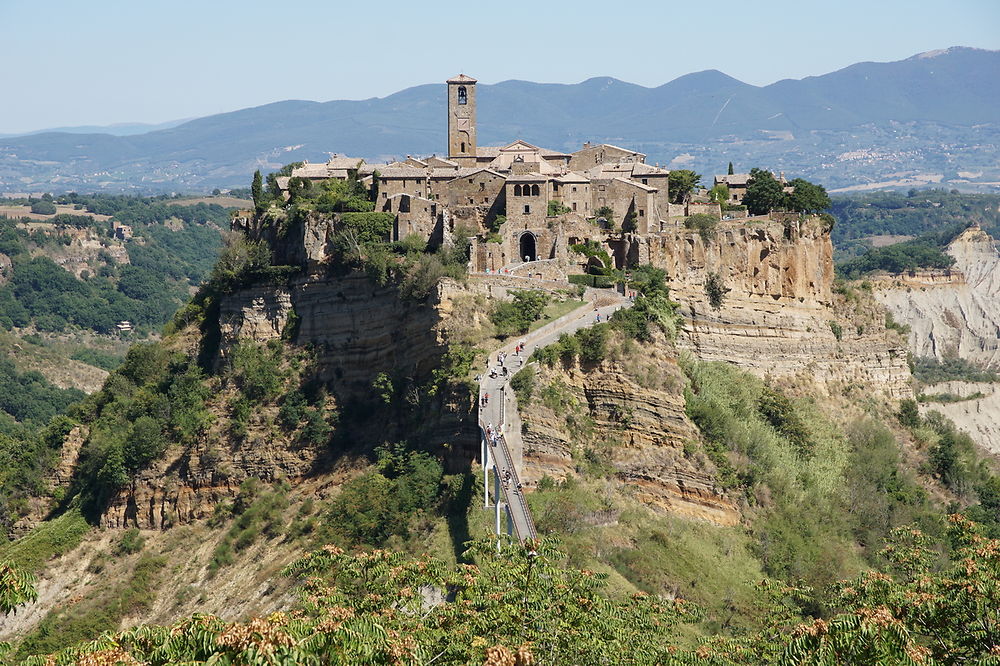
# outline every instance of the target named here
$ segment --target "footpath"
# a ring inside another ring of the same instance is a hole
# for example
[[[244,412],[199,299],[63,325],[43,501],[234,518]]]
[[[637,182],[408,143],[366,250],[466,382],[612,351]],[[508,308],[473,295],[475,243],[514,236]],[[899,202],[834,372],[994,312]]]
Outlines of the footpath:
[[[580,329],[605,321],[617,310],[631,305],[629,300],[611,290],[588,290],[584,297],[585,303],[575,310],[526,335],[511,339],[506,345],[490,354],[485,372],[479,378],[479,423],[484,443],[484,467],[488,469],[492,466],[500,487],[500,491],[516,536],[520,540],[538,538],[519,478],[523,459],[523,444],[515,394],[508,384],[511,377],[525,365],[535,349],[553,344],[564,333],[571,334]],[[525,348],[515,354],[515,348],[522,343]],[[500,357],[505,357],[504,364],[500,363]]]

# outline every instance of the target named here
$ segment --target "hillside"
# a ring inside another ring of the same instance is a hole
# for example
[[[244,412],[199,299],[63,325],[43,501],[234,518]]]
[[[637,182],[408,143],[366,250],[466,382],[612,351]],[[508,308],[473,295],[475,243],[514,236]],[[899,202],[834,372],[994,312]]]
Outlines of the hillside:
[[[890,63],[860,63],[825,75],[755,87],[713,70],[690,74],[653,89],[602,76],[571,85],[511,81],[479,86],[480,145],[503,145],[517,138],[558,150],[575,150],[585,141],[606,141],[646,152],[649,162],[694,169],[707,176],[721,172],[731,160],[742,170],[758,165],[823,182],[828,188],[925,186],[930,183],[962,188],[995,188],[1000,179],[993,156],[1000,144],[1000,90],[995,73],[1000,67],[1000,52],[956,47]],[[0,192],[64,189],[139,192],[191,191],[243,185],[256,167],[275,169],[293,160],[323,161],[333,152],[375,159],[442,153],[445,142],[444,99],[437,85],[421,85],[381,98],[358,101],[286,101],[193,120],[172,128],[133,135],[47,133],[0,139]]]
[[[577,317],[606,294],[557,279],[468,272],[468,229],[458,228],[433,245],[418,238],[389,242],[390,218],[349,187],[329,188],[329,212],[277,199],[233,219],[235,229],[209,278],[170,321],[161,340],[134,345],[101,388],[10,453],[0,487],[11,542],[0,547],[0,558],[39,575],[38,600],[0,619],[0,638],[16,641],[14,659],[50,653],[109,632],[135,627],[121,638],[80,647],[106,660],[203,661],[220,652],[244,662],[258,649],[296,663],[342,661],[528,664],[533,649],[587,663],[613,662],[627,649],[637,663],[699,663],[730,664],[775,661],[785,649],[822,650],[808,641],[831,631],[850,648],[867,645],[871,616],[915,627],[899,641],[912,651],[927,637],[894,595],[890,608],[864,585],[826,587],[841,578],[892,581],[878,551],[889,542],[909,552],[894,528],[916,524],[940,550],[926,570],[971,578],[967,558],[984,558],[963,521],[948,529],[943,510],[952,505],[997,533],[1000,483],[969,440],[945,420],[911,413],[912,385],[901,338],[868,292],[835,291],[829,221],[797,214],[722,221],[708,233],[677,224],[642,238],[555,216],[601,243],[642,242],[645,262],[628,264],[632,299],[605,321],[592,321],[511,364],[524,492],[544,539],[530,550],[490,540],[492,511],[484,511],[475,381],[494,351],[551,317]],[[951,611],[935,659],[960,645],[964,615]],[[939,580],[899,578],[895,596]],[[773,578],[772,596],[753,586],[764,577]],[[579,257],[570,257],[560,271],[579,270]],[[899,636],[878,634],[873,651]]]

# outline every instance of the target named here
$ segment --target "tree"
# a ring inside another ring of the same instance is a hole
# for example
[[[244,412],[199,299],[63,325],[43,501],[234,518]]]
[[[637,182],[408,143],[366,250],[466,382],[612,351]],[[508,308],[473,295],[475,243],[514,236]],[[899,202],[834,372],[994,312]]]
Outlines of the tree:
[[[259,214],[264,208],[264,197],[263,180],[259,169],[254,172],[251,188],[251,194],[255,208]]]
[[[668,190],[671,203],[683,203],[700,181],[701,175],[691,170],[682,169],[670,171],[668,178]]]
[[[547,217],[554,217],[571,212],[570,208],[558,200],[550,200],[547,205]]]
[[[706,278],[705,287],[705,291],[711,307],[716,310],[720,310],[726,294],[731,290],[725,287],[721,276],[715,272],[710,272]]]
[[[690,229],[697,230],[703,242],[707,242],[714,238],[719,220],[716,216],[705,213],[698,213],[687,217],[684,221],[684,227]]]
[[[807,213],[817,213],[827,209],[831,206],[831,200],[823,186],[814,184],[801,178],[796,178],[789,184],[795,189],[785,196],[785,204],[788,209],[795,211]]]
[[[734,166],[731,160],[728,164],[728,172],[727,170],[728,175],[734,175]]]
[[[710,199],[713,203],[724,204],[728,203],[730,196],[730,192],[728,187],[725,183],[721,183],[716,185],[710,190],[709,195]]]
[[[747,184],[747,188],[743,201],[751,215],[765,215],[775,208],[781,205],[784,199],[784,192],[781,184],[770,171],[754,168],[750,172],[750,177]]]
[[[55,205],[52,201],[43,199],[32,203],[31,206],[31,212],[36,214],[45,215],[53,215],[58,211]]]

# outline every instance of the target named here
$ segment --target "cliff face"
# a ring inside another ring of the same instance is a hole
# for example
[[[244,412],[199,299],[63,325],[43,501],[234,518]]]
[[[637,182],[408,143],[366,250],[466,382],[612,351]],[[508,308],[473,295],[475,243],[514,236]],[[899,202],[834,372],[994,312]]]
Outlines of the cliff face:
[[[993,238],[977,227],[970,227],[953,240],[945,252],[956,259],[952,269],[872,278],[875,296],[897,320],[910,326],[909,345],[913,355],[940,359],[962,358],[978,366],[1000,370],[1000,253]],[[994,384],[972,384],[964,382],[950,382],[925,388],[925,393],[951,393],[962,396],[982,393],[983,397],[951,403],[927,403],[923,409],[940,411],[969,433],[979,445],[1000,454],[1000,396]]]
[[[1000,254],[993,239],[978,227],[970,227],[953,240],[945,252],[956,259],[953,268],[945,271],[923,271],[912,275],[892,276],[874,280],[877,297],[893,315],[896,320],[907,323],[911,328],[909,343],[914,354],[942,359],[956,356],[982,366],[1000,369]]]
[[[303,276],[286,285],[256,285],[229,295],[220,304],[220,365],[238,342],[264,343],[293,335],[299,349],[305,349],[315,375],[330,390],[329,407],[338,411],[342,420],[365,422],[374,379],[381,371],[392,377],[414,378],[427,377],[446,349],[447,336],[442,323],[454,297],[466,293],[460,286],[445,281],[427,304],[404,303],[392,287],[379,287],[359,273],[339,277],[324,275]],[[169,449],[165,458],[139,474],[127,488],[116,494],[101,521],[107,527],[162,528],[211,516],[216,503],[234,497],[241,483],[250,476],[272,482],[280,479],[299,480],[319,476],[334,484],[339,451],[326,446],[303,446],[274,426],[279,407],[269,405],[256,410],[245,436],[235,436],[229,431],[228,394],[223,386],[211,403],[218,417],[208,433],[192,447]],[[469,427],[471,404],[444,402],[436,412],[422,416],[421,434],[445,446],[451,466],[467,465],[478,446],[474,430]],[[409,435],[398,422],[361,425],[351,434],[361,438],[404,439]]]
[[[730,525],[738,524],[740,516],[736,503],[714,484],[712,463],[697,454],[685,454],[685,445],[698,441],[699,432],[686,416],[683,389],[687,381],[677,364],[672,347],[661,339],[656,343],[616,354],[594,367],[538,367],[535,396],[529,405],[521,405],[523,448],[523,480],[530,489],[544,476],[562,480],[594,465],[602,466],[650,509]]]
[[[842,298],[832,292],[833,274],[832,248],[829,233],[818,218],[804,221],[722,223],[714,238],[703,239],[696,231],[681,229],[651,237],[647,250],[650,262],[667,271],[672,299],[680,303],[685,325],[678,343],[702,359],[732,362],[760,376],[799,376],[822,383],[863,383],[891,398],[911,396],[905,348],[893,334],[887,334],[881,313],[844,306]],[[717,274],[726,291],[720,309],[712,309],[704,288],[709,274]]]

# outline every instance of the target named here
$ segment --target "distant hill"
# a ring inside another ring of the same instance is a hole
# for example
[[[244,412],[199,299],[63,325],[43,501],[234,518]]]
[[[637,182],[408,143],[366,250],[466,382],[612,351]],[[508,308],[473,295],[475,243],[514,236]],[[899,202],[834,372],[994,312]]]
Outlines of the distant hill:
[[[832,188],[863,188],[887,183],[905,187],[933,182],[966,189],[1000,187],[1000,167],[996,161],[1000,138],[1000,52],[956,47],[889,63],[859,63],[833,73],[756,87],[714,70],[688,74],[654,89],[603,76],[572,85],[510,81],[479,87],[478,98],[480,145],[501,144],[519,138],[554,149],[573,150],[586,140],[618,143],[647,153],[648,161],[697,170],[709,177],[733,161],[740,170],[759,165],[815,179]],[[255,167],[266,171],[296,160],[324,161],[331,152],[361,156],[373,160],[445,151],[445,102],[442,83],[409,88],[387,97],[356,101],[286,101],[193,120],[171,128],[134,135],[44,133],[0,140],[0,191],[86,190],[187,191],[246,185]]]

